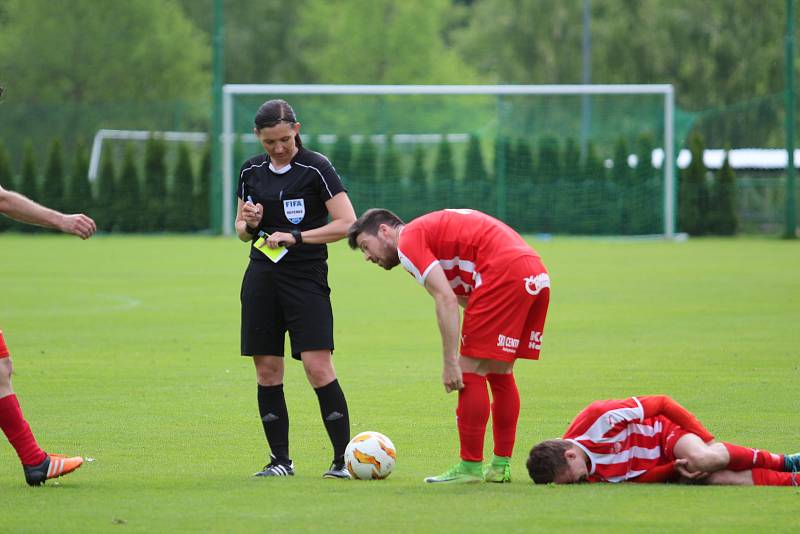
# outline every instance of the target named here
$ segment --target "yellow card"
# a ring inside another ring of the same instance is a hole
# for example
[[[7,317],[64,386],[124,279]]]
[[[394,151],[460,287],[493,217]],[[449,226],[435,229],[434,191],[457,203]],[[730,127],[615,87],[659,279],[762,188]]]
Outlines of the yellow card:
[[[266,240],[270,234],[262,233],[261,237],[254,242],[254,247],[261,252],[272,261],[276,263],[282,259],[288,252],[287,248],[283,246],[273,249],[269,248],[266,244]]]

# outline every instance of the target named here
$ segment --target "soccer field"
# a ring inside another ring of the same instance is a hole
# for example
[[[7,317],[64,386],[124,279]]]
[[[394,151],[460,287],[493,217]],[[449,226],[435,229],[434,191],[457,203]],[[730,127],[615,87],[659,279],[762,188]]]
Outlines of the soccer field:
[[[553,292],[540,362],[521,361],[515,369],[523,404],[510,484],[429,487],[421,479],[444,470],[458,459],[454,394],[446,395],[440,383],[441,355],[432,299],[402,268],[386,273],[340,243],[330,247],[330,274],[336,321],[335,365],[351,411],[352,433],[374,429],[391,437],[399,452],[392,477],[378,482],[322,480],[331,458],[316,398],[297,361],[287,361],[286,385],[296,477],[289,479],[254,479],[249,476],[266,462],[266,447],[257,410],[255,376],[251,360],[239,356],[239,285],[246,262],[247,246],[234,238],[98,236],[86,242],[63,236],[1,236],[0,244],[0,320],[15,363],[14,387],[33,431],[45,450],[94,458],[75,473],[34,489],[25,485],[18,459],[7,441],[0,439],[0,532],[197,531],[455,532],[606,531],[797,531],[798,488],[711,487],[619,485],[533,486],[523,464],[532,443],[562,434],[572,417],[591,400],[659,393],[671,395],[689,409],[720,439],[779,452],[800,452],[798,388],[800,381],[800,246],[795,242],[763,239],[691,240],[685,243],[569,239],[533,240],[550,272]]]

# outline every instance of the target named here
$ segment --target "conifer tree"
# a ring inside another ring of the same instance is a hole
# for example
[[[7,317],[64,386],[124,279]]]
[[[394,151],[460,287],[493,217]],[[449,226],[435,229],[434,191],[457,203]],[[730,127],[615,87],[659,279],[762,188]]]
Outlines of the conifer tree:
[[[13,182],[13,173],[11,167],[10,157],[1,140],[0,143],[0,187],[11,190],[15,189]],[[14,221],[11,219],[4,216],[0,216],[0,232],[6,231],[12,228]]]
[[[718,235],[731,236],[736,234],[738,226],[735,174],[730,164],[728,151],[721,167],[717,173],[710,204],[709,223],[709,231]]]
[[[453,159],[452,148],[445,135],[443,135],[438,145],[436,153],[432,177],[433,183],[433,209],[441,209],[454,207],[452,203],[455,184],[455,171]]]
[[[198,230],[207,230],[210,226],[210,200],[209,196],[211,176],[211,144],[205,146],[202,156],[199,173],[196,183],[195,192],[193,203],[193,229]]]
[[[148,215],[142,205],[139,172],[136,165],[133,147],[129,144],[125,149],[122,168],[118,184],[119,193],[115,203],[120,229],[124,232],[142,232],[145,219]]]
[[[486,211],[488,203],[487,198],[489,191],[488,177],[481,148],[480,138],[475,134],[470,134],[465,157],[464,173],[462,183],[464,207]]]
[[[29,140],[25,145],[23,155],[21,178],[19,186],[19,192],[23,195],[34,201],[39,202],[39,192],[37,175],[35,167],[35,160],[32,143]],[[40,228],[36,226],[24,224],[19,226],[20,230],[27,233],[38,231]]]
[[[65,207],[64,199],[65,193],[65,184],[66,178],[64,170],[62,145],[58,139],[54,139],[52,143],[49,151],[40,199],[39,201],[46,206],[58,211],[64,211]]]
[[[399,155],[393,138],[390,138],[385,149],[382,160],[382,171],[379,176],[378,191],[376,202],[376,207],[385,207],[389,209],[395,208],[402,213],[401,217],[405,215],[408,210],[406,207],[408,201],[404,198],[402,188],[402,180],[403,174]]]
[[[183,143],[179,145],[176,166],[173,174],[174,178],[167,196],[168,200],[167,205],[166,229],[170,231],[183,232],[189,231],[192,227],[193,223],[191,204],[194,198],[194,175],[189,148]]]
[[[411,204],[414,217],[430,211],[429,190],[429,185],[428,174],[426,168],[426,155],[423,147],[418,144],[415,148],[413,157],[413,161],[409,176],[409,192],[407,196]]]
[[[165,230],[166,223],[167,189],[167,172],[165,158],[166,147],[163,140],[151,134],[146,144],[145,149],[144,184],[143,198],[146,208],[147,218],[145,222],[145,230],[149,232],[161,231]]]
[[[99,231],[113,232],[118,214],[116,213],[117,205],[117,195],[116,172],[114,165],[114,158],[109,152],[102,160],[101,168],[97,180],[97,200],[94,212],[96,224]]]
[[[702,138],[698,132],[691,136],[689,144],[691,155],[691,162],[689,166],[681,171],[680,176],[678,213],[679,229],[691,235],[703,235],[706,229],[704,211],[706,207],[707,195],[706,176],[707,170],[703,161],[704,148]]]
[[[76,144],[75,153],[72,170],[70,176],[66,210],[71,213],[85,213],[91,216],[94,207],[94,203],[91,184],[88,178],[88,173],[89,165],[87,148],[80,139]]]

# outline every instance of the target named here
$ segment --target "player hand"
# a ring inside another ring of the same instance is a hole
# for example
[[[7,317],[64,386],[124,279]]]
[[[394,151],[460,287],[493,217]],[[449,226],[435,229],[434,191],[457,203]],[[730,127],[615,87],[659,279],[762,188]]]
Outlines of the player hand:
[[[445,363],[443,371],[443,378],[442,378],[446,393],[460,390],[464,387],[461,367],[456,363],[455,364]]]
[[[260,225],[263,215],[263,206],[259,203],[254,204],[249,201],[242,205],[242,217],[246,222],[248,226],[257,227]]]
[[[677,459],[674,464],[675,468],[682,477],[692,480],[699,480],[708,477],[710,473],[701,471],[692,471],[688,469],[688,460],[684,459]]]
[[[70,215],[64,215],[59,228],[62,232],[76,235],[83,239],[87,239],[93,235],[96,231],[96,225],[93,219],[83,214],[74,214]]]

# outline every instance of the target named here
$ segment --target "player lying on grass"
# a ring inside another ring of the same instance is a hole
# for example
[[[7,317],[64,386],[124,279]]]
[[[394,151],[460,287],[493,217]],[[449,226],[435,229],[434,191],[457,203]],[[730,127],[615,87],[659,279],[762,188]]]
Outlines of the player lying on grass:
[[[31,485],[40,485],[48,479],[59,477],[77,469],[84,462],[80,457],[66,457],[59,455],[45,453],[39,446],[28,424],[23,416],[20,406],[11,384],[11,378],[13,370],[9,351],[0,329],[0,426],[11,444],[15,449],[23,466],[26,482]],[[0,187],[0,213],[21,222],[49,227],[87,239],[95,232],[96,226],[92,219],[82,214],[66,215],[42,206],[19,194]]]
[[[714,440],[714,436],[700,423],[694,415],[667,395],[633,397],[623,400],[594,401],[576,416],[561,439],[543,441],[531,449],[527,463],[529,473],[534,483],[627,482],[653,483],[666,482],[679,482],[732,485],[798,486],[800,482],[800,454],[782,455]]]

